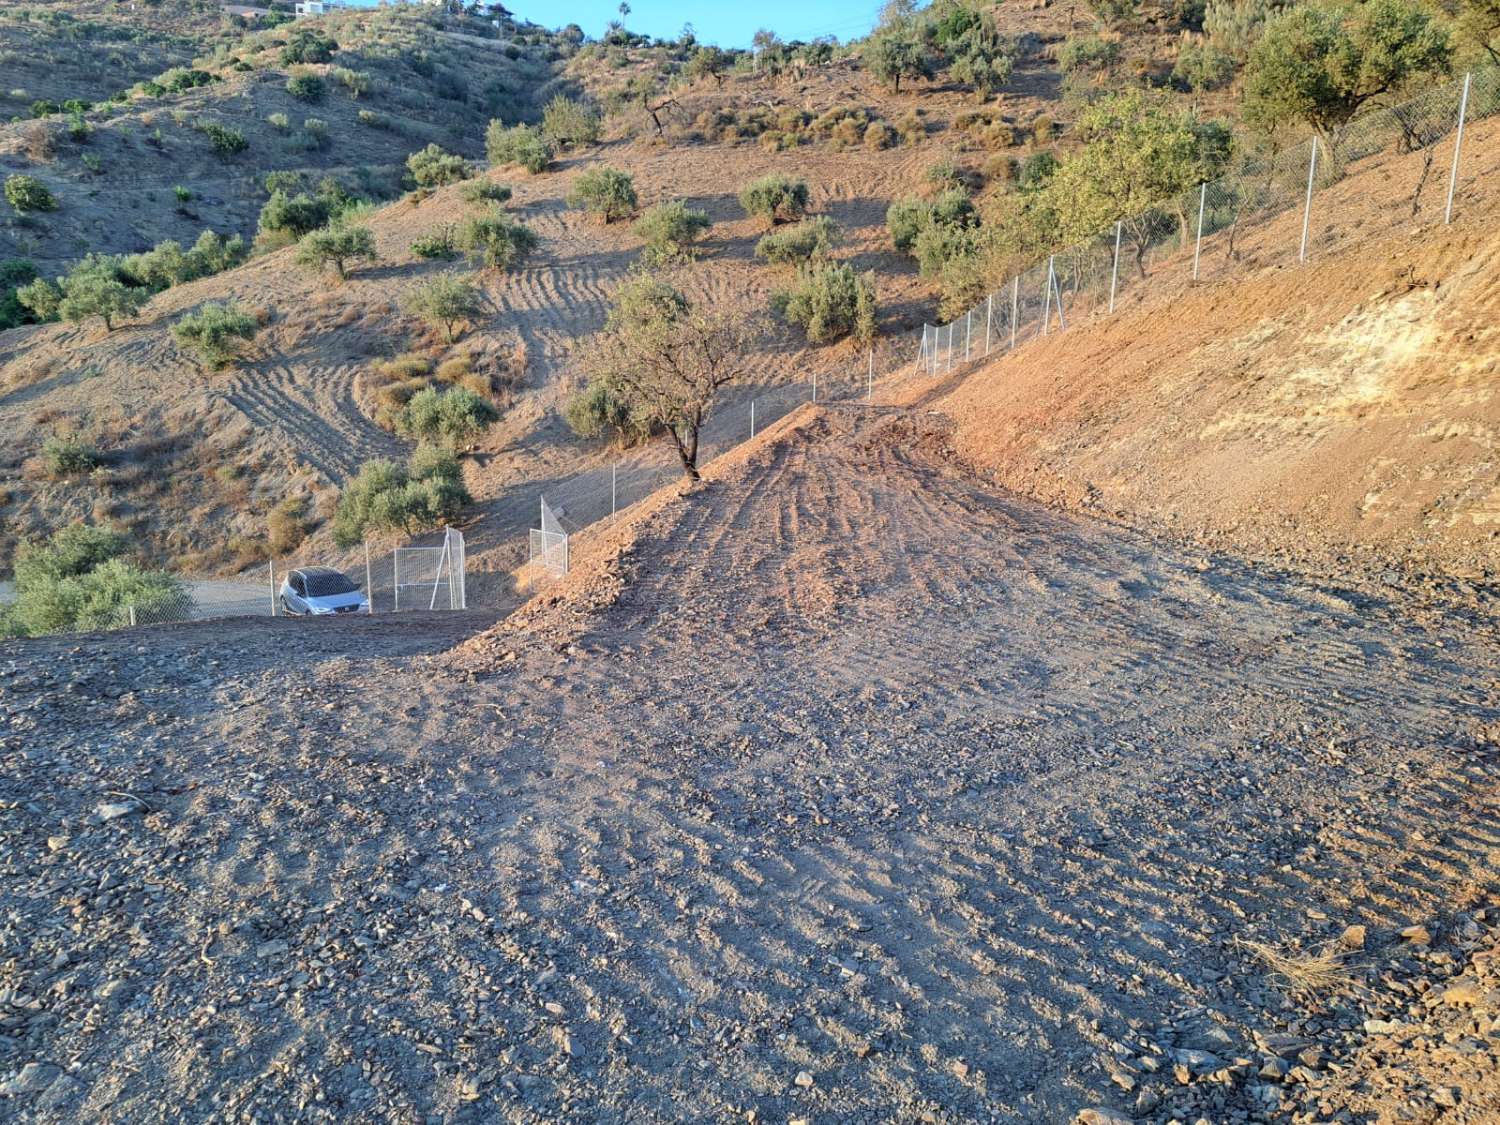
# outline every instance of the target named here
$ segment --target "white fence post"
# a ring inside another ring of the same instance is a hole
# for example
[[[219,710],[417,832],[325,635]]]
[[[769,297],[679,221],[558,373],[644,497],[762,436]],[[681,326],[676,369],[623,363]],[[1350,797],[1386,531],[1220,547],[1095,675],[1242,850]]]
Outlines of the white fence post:
[[[868,354],[867,387],[867,403],[872,402],[873,388],[873,369],[874,365],[873,356],[873,346],[870,346]]]
[[[1053,264],[1054,255],[1049,255],[1048,272],[1044,285],[1044,302],[1042,332],[1044,336],[1049,333],[1052,290]]]
[[[135,627],[137,624],[136,608],[133,603],[127,606],[128,614],[129,627]]]
[[[1472,72],[1468,72],[1465,76],[1461,100],[1454,153],[1450,173],[1450,181],[1445,212],[1445,225],[1451,223],[1454,196],[1462,146],[1467,108],[1471,84]]]
[[[993,307],[993,292],[987,296],[987,307],[985,331],[985,354],[986,358],[990,354],[991,346],[991,334]]]
[[[1010,346],[1012,350],[1016,347],[1017,339],[1017,326],[1019,307],[1019,274],[1013,278],[1012,308],[1010,328]]]
[[[1193,281],[1199,280],[1199,269],[1206,197],[1206,181],[1200,185],[1200,205],[1198,214],[1197,231],[1193,269]]]
[[[1123,223],[1123,219],[1117,222],[1117,227],[1113,259],[1109,305],[1109,314],[1114,313],[1117,287],[1118,269]]]
[[[611,523],[614,522],[617,512],[617,476],[618,462],[611,465]]]
[[[393,576],[393,612],[399,612],[399,597],[401,586],[399,579],[399,564],[400,548],[394,548],[392,554]]]
[[[1053,290],[1055,297],[1060,330],[1066,330],[1066,324],[1064,312],[1062,295],[1060,289],[1060,279],[1054,270],[1052,271],[1052,280]]]
[[[1299,252],[1299,262],[1305,262],[1308,238],[1310,215],[1310,208],[1317,160],[1318,144],[1317,136],[1313,135],[1311,143],[1311,151],[1305,201],[1304,220],[1302,228],[1301,245]]]
[[[966,314],[965,356],[965,361],[969,360],[971,352],[972,328],[972,308]]]
[[[368,538],[363,541],[366,577],[367,613],[372,615],[374,611],[374,594],[371,573],[371,567]]]
[[[268,559],[269,577],[269,582],[271,613],[273,617],[277,615],[277,598],[274,565],[274,559]]]

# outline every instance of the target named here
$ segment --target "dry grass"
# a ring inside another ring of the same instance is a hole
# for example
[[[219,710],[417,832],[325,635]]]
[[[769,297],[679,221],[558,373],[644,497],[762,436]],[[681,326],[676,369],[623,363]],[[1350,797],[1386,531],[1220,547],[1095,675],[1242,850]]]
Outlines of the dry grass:
[[[1357,991],[1360,986],[1346,965],[1345,958],[1349,952],[1335,941],[1307,951],[1291,949],[1284,952],[1269,943],[1248,939],[1236,939],[1236,944],[1250,953],[1263,967],[1272,983],[1297,1000],[1318,1000],[1343,993]]]

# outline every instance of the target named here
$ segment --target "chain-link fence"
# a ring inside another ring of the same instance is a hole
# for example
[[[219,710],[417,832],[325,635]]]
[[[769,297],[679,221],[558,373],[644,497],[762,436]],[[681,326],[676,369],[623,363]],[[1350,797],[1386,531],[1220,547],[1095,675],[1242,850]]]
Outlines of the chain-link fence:
[[[1393,227],[1422,215],[1452,219],[1465,172],[1463,131],[1500,111],[1500,68],[1488,67],[1401,104],[1361,115],[1340,129],[1273,153],[1243,155],[1234,172],[1137,214],[1121,218],[1093,238],[1058,251],[1004,285],[952,323],[924,330],[919,351],[929,372],[943,371],[975,355],[975,324],[984,325],[982,357],[1088,318],[1142,302],[1169,283],[1225,280],[1278,261],[1304,261],[1353,238],[1365,239],[1382,227]],[[1411,156],[1396,168],[1375,169],[1375,161]]]

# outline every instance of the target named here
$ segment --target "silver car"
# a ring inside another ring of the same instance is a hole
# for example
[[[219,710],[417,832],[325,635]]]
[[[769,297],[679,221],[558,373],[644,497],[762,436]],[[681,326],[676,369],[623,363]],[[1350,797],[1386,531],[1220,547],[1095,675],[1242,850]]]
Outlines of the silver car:
[[[283,612],[289,615],[327,615],[369,612],[369,601],[356,584],[340,571],[327,567],[306,567],[289,571],[279,590],[280,602]]]

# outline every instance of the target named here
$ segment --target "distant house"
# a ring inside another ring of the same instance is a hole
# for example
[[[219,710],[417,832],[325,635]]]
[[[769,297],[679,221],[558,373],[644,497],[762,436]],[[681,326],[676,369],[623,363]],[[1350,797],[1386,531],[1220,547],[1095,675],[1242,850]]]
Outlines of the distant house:
[[[299,0],[295,5],[295,16],[299,17],[316,16],[321,16],[332,10],[350,7],[346,0]]]
[[[220,8],[223,14],[241,19],[248,23],[258,22],[271,15],[270,9],[241,4],[225,4]]]

